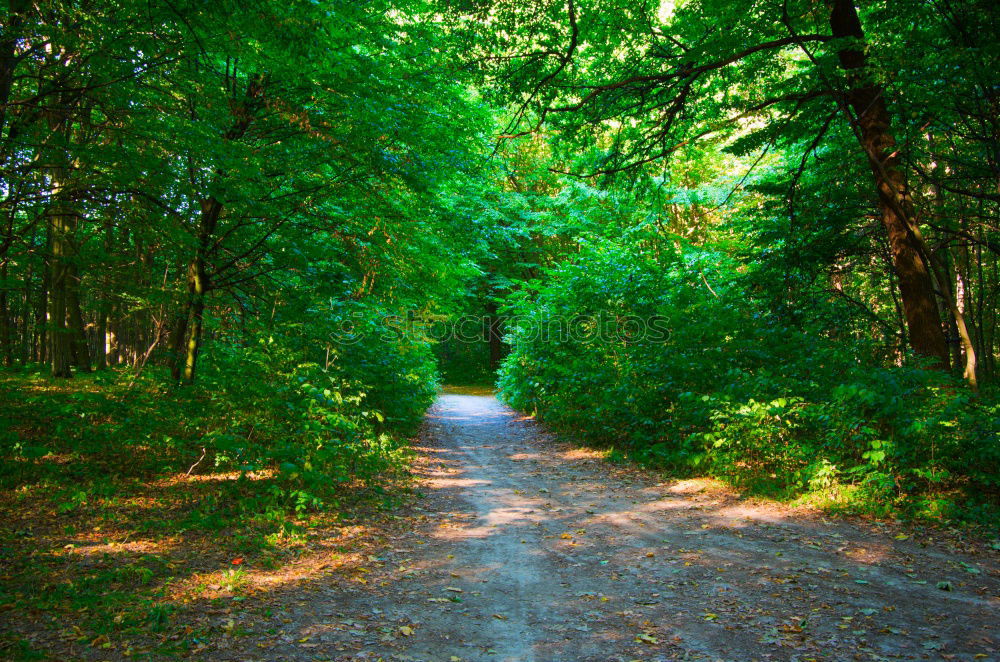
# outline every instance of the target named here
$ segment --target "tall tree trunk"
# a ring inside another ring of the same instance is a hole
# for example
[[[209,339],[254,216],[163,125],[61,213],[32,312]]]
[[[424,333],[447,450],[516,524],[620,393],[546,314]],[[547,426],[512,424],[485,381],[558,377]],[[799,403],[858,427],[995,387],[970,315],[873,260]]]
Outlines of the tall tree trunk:
[[[931,274],[914,233],[916,218],[911,195],[891,131],[891,122],[883,91],[866,72],[866,59],[862,47],[864,34],[853,0],[832,0],[830,21],[833,37],[858,40],[852,46],[843,48],[838,53],[841,67],[848,72],[850,87],[845,96],[848,104],[853,111],[857,125],[859,142],[865,151],[874,176],[882,222],[887,234],[911,346],[916,353],[934,359],[936,366],[946,370],[949,364],[949,354],[933,289]]]
[[[204,293],[198,285],[199,291],[194,296],[191,303],[189,324],[190,328],[183,374],[183,382],[190,384],[195,381],[197,362],[201,346],[203,327],[204,307],[205,309]]]
[[[4,260],[0,273],[0,346],[2,346],[3,360],[5,365],[9,367],[13,366],[14,360],[13,342],[14,342],[12,331],[14,325],[14,321],[10,314],[8,299],[8,291],[6,286],[8,271],[8,263]]]
[[[183,382],[192,383],[196,375],[197,361],[202,341],[205,298],[211,287],[208,282],[207,267],[209,255],[223,205],[215,196],[201,200],[201,212],[199,222],[196,253],[189,268],[188,281],[188,340],[183,375]],[[246,134],[263,102],[265,77],[261,75],[249,76],[245,97],[238,102],[232,102],[230,107],[235,122],[223,136],[225,140],[234,141],[242,139]],[[224,172],[220,169],[216,174],[221,178]]]
[[[971,321],[967,319],[958,303],[958,298],[954,290],[952,276],[948,263],[936,265],[937,281],[945,303],[951,315],[952,322],[949,326],[953,327],[957,340],[960,344],[965,358],[963,372],[963,377],[974,390],[978,385],[976,370],[977,356],[973,339],[973,331]],[[957,360],[961,361],[961,354]],[[924,253],[929,255],[929,250]]]
[[[4,22],[6,26],[0,39],[0,139],[2,139],[6,121],[10,93],[14,78],[14,72],[19,60],[16,50],[19,36],[18,32],[23,21],[23,16],[28,6],[28,0],[10,0],[8,4],[9,10]],[[0,148],[0,155],[6,157],[8,150]]]
[[[105,338],[107,361],[109,366],[121,364],[121,353],[119,336],[121,325],[121,320],[115,316],[118,308],[116,305],[109,316]]]
[[[978,388],[977,371],[977,354],[974,341],[974,332],[971,316],[966,315],[963,300],[965,293],[961,276],[957,277],[948,247],[937,253],[932,252],[924,241],[920,232],[914,231],[915,238],[920,242],[922,253],[928,256],[928,260],[934,271],[945,309],[942,314],[947,315],[949,334],[953,339],[951,346],[954,352],[953,366],[963,366],[963,377],[974,390]],[[945,226],[943,190],[935,183],[931,186],[934,193],[933,205],[935,210],[934,214],[939,226]]]
[[[187,304],[178,312],[168,338],[169,362],[172,378],[176,383],[181,379],[184,360],[183,361],[185,350],[184,341],[186,336],[188,319],[190,314],[189,304]]]
[[[76,277],[75,268],[76,251],[74,242],[78,217],[73,194],[72,117],[75,100],[65,90],[52,96],[45,113],[50,133],[50,145],[42,155],[50,189],[50,201],[46,216],[48,233],[49,283],[49,354],[52,377],[72,377],[73,328],[66,323],[72,307],[72,291]],[[69,61],[65,54],[61,52],[61,62]]]
[[[69,268],[66,295],[68,322],[70,337],[70,347],[75,365],[84,372],[91,372],[90,357],[83,316],[79,299],[79,284],[80,280],[77,274],[76,264],[71,263]]]
[[[955,340],[960,337],[955,313],[946,315],[942,311],[942,317],[946,320],[948,341],[951,354],[951,367],[957,367],[962,365],[962,343]],[[953,261],[948,253],[949,248],[944,247],[945,255],[943,262],[944,277],[948,279],[948,285],[954,285],[957,281],[960,287],[961,281],[955,275]],[[957,288],[953,288],[954,306],[961,315],[962,309],[959,297],[960,293]]]
[[[992,277],[988,286],[986,279],[986,274],[983,265],[983,254],[982,245],[976,245],[975,257],[978,286],[977,308],[978,312],[976,317],[980,322],[980,332],[977,337],[980,354],[983,358],[984,374],[989,378],[996,378],[996,345],[998,317],[997,313],[1000,278],[1000,265],[996,259],[992,260]],[[980,228],[979,237],[983,239],[983,229]]]
[[[188,324],[189,330],[186,357],[184,366],[183,381],[191,384],[195,378],[198,357],[202,340],[205,297],[210,288],[207,275],[207,260],[223,205],[214,196],[202,201],[198,235],[198,244],[195,257],[189,268],[189,317]]]
[[[101,279],[103,291],[98,299],[95,347],[95,365],[98,370],[108,368],[109,336],[109,315],[112,304],[111,297],[111,291],[112,285],[110,271],[106,269]],[[104,225],[104,250],[106,255],[112,255],[115,249],[114,242],[114,225],[112,221],[106,219]]]
[[[33,360],[39,363],[47,363],[47,339],[48,335],[47,324],[48,303],[51,272],[49,254],[51,250],[50,243],[47,239],[45,258],[43,257],[41,286],[35,304],[35,316],[34,331],[37,339],[33,345]]]
[[[87,350],[78,295],[79,279],[75,262],[77,255],[75,240],[77,221],[77,212],[69,202],[67,187],[68,167],[54,167],[49,170],[52,188],[52,202],[47,216],[50,249],[49,258],[49,354],[53,377],[72,377],[70,364],[74,363],[84,371],[89,371],[89,354]]]
[[[51,251],[50,258],[50,276],[48,321],[49,335],[48,346],[52,377],[72,377],[71,360],[70,330],[67,325],[67,285],[70,277],[68,261],[71,257],[72,251],[69,238],[73,230],[73,216],[60,208],[50,210],[48,221]]]
[[[95,355],[94,361],[96,370],[102,370],[108,368],[107,355],[107,345],[108,315],[106,309],[102,309],[98,313],[96,328]]]
[[[32,286],[34,279],[33,261],[29,257],[27,261],[27,269],[24,280],[24,285],[21,297],[21,326],[19,335],[20,343],[20,362],[23,367],[31,360],[31,340],[33,332],[32,325]],[[28,246],[34,247],[35,237],[34,229]]]

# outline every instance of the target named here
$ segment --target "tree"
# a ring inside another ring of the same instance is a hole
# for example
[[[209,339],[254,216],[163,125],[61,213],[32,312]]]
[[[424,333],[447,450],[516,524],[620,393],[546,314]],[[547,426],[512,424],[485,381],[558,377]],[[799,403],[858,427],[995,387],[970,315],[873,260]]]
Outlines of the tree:
[[[499,56],[486,51],[500,44],[483,37],[489,46],[478,53],[489,75],[516,90],[519,113],[504,137],[513,138],[548,127],[576,137],[573,146],[591,145],[589,159],[575,159],[578,175],[612,177],[625,172],[636,173],[688,146],[692,141],[720,135],[747,140],[756,135],[757,144],[798,144],[803,168],[819,145],[829,138],[830,122],[838,115],[856,135],[855,148],[840,155],[845,162],[861,157],[873,175],[870,198],[876,203],[885,232],[913,350],[945,368],[949,361],[928,253],[920,228],[928,214],[918,208],[909,184],[907,143],[899,143],[893,135],[890,109],[898,92],[880,83],[882,71],[872,66],[864,50],[874,48],[866,39],[857,10],[852,0],[833,0],[824,12],[811,2],[761,0],[751,3],[711,0],[684,3],[671,12],[662,4],[599,6],[571,0],[529,8],[506,3],[490,8],[492,35],[498,22],[513,39]],[[883,35],[876,52],[906,46]],[[905,8],[914,15],[921,9],[919,2]]]

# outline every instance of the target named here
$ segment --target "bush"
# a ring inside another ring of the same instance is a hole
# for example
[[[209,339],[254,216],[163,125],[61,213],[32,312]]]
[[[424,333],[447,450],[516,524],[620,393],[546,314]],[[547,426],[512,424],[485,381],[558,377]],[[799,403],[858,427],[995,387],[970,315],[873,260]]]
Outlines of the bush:
[[[123,493],[133,493],[134,481],[147,482],[188,472],[225,474],[230,479],[217,481],[218,490],[190,512],[188,525],[217,528],[236,517],[262,518],[279,523],[284,517],[334,507],[348,485],[381,492],[388,478],[406,469],[406,437],[414,434],[437,389],[435,365],[427,344],[408,341],[386,342],[364,336],[351,345],[318,344],[290,326],[286,334],[258,333],[255,343],[246,334],[238,341],[219,335],[197,385],[173,386],[162,368],[150,368],[134,385],[131,371],[105,371],[54,384],[38,373],[8,374],[0,386],[6,393],[0,419],[8,423],[0,437],[0,488],[52,484],[60,512],[81,509],[102,485],[118,485]]]
[[[786,496],[849,487],[840,492],[870,510],[916,509],[930,495],[945,495],[951,501],[995,502],[1000,488],[1000,421],[995,397],[975,397],[958,381],[913,361],[902,366],[872,365],[878,349],[843,336],[833,340],[828,329],[790,326],[744,295],[746,285],[722,257],[688,250],[654,259],[631,246],[607,242],[587,246],[575,263],[557,266],[535,297],[523,296],[510,302],[512,351],[498,376],[501,394],[513,407],[536,412],[541,419],[590,443],[612,447],[636,460],[682,474],[706,474]],[[600,338],[552,333],[561,320],[577,320],[585,326],[603,316],[617,333]],[[627,321],[637,319],[669,328],[667,338],[628,333]]]
[[[217,465],[246,470],[263,467],[279,468],[283,482],[306,490],[356,480],[375,486],[379,475],[400,465],[401,439],[415,433],[437,390],[437,372],[428,344],[407,339],[388,342],[374,334],[360,333],[348,344],[327,343],[322,363],[300,360],[316,353],[316,339],[301,335],[295,327],[286,336],[260,335],[258,342],[241,345],[223,341],[213,354],[219,358],[204,378],[206,389],[224,393],[226,401],[247,420],[237,433],[230,427],[212,437]],[[365,310],[361,325],[373,325],[380,316],[375,310]],[[257,430],[257,435],[243,434],[249,425]]]

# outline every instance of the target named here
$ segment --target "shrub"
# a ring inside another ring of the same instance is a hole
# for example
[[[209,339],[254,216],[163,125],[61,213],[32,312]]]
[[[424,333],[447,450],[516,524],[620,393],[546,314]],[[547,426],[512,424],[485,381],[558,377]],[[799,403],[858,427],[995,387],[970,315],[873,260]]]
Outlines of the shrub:
[[[996,399],[988,395],[975,397],[958,381],[911,361],[903,366],[871,364],[877,349],[849,338],[833,338],[821,328],[789,326],[744,294],[744,284],[722,258],[688,249],[654,259],[631,246],[607,242],[587,246],[575,263],[559,265],[534,297],[522,296],[510,302],[512,351],[500,371],[499,388],[506,401],[589,443],[612,446],[639,461],[682,474],[705,474],[787,495],[853,485],[852,498],[876,509],[911,509],[929,494],[945,494],[949,500],[995,501],[1000,487],[1000,446]],[[617,325],[626,319],[658,320],[670,330],[667,339],[624,333],[599,340],[546,333],[561,319],[593,320],[603,315]]]

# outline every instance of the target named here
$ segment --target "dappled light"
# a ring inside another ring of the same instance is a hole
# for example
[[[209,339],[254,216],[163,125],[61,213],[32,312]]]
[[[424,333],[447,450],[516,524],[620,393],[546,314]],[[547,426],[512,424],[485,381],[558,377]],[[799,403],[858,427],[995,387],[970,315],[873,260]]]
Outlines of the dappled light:
[[[816,511],[740,494],[715,479],[664,481],[631,466],[607,464],[607,451],[569,445],[489,397],[444,394],[429,415],[420,439],[413,445],[417,487],[425,496],[403,509],[404,517],[367,514],[381,523],[331,523],[269,538],[270,555],[214,544],[200,534],[136,539],[100,526],[62,538],[49,555],[47,582],[73,582],[102,567],[115,587],[135,586],[155,599],[153,611],[170,623],[198,624],[188,646],[214,657],[305,659],[314,654],[349,657],[366,651],[401,652],[417,659],[473,659],[501,649],[509,660],[604,659],[609,650],[634,659],[647,654],[742,658],[752,650],[780,657],[794,651],[821,655],[826,647],[849,647],[875,654],[917,652],[930,640],[944,651],[990,654],[996,624],[987,616],[1000,607],[998,559],[965,544],[959,534],[916,534],[889,524],[835,521]],[[155,492],[200,490],[241,479],[230,471],[155,480]],[[152,495],[128,501],[130,509],[164,508]],[[938,535],[944,548],[926,547],[920,535]],[[107,617],[129,622],[120,610]],[[73,650],[93,649],[89,639]],[[156,650],[168,650],[168,638]]]
[[[633,649],[636,656],[653,646],[689,654],[768,650],[809,650],[817,645],[858,646],[863,650],[921,650],[910,642],[929,615],[962,609],[969,620],[947,646],[976,648],[979,634],[994,635],[987,614],[1000,603],[997,580],[976,576],[990,587],[984,592],[970,584],[946,593],[922,578],[956,574],[896,529],[829,521],[814,511],[789,508],[757,498],[744,498],[716,481],[694,480],[660,484],[631,469],[609,470],[597,451],[565,447],[532,424],[516,421],[492,399],[443,396],[429,418],[418,470],[428,496],[417,511],[428,523],[392,551],[406,558],[395,572],[374,573],[369,579],[387,581],[395,603],[377,618],[409,623],[415,633],[383,645],[387,651],[402,647],[419,658],[422,650],[473,657],[502,639],[511,659],[560,659]],[[327,631],[328,641],[343,640],[342,630]],[[512,649],[509,633],[524,640]],[[398,562],[386,559],[386,571]],[[622,621],[633,625],[623,633]]]
[[[996,0],[650,0],[294,0],[217,1],[7,0],[0,20],[0,660],[294,662],[810,662],[1000,659],[1000,39]]]

